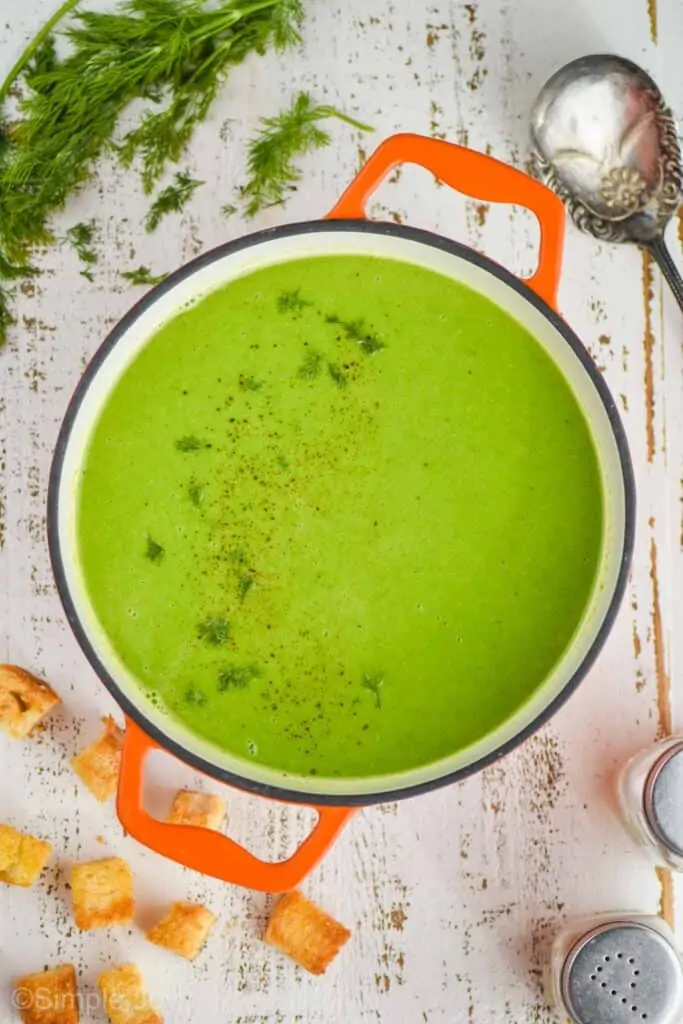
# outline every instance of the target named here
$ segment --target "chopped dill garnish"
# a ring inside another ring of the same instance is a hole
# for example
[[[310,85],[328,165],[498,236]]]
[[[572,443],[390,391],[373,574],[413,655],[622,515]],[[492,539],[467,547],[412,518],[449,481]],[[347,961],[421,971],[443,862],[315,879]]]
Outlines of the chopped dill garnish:
[[[264,383],[262,379],[251,376],[247,376],[240,374],[239,379],[239,386],[242,391],[249,392],[254,392],[259,390],[263,387]]]
[[[330,362],[328,364],[328,371],[330,376],[338,388],[345,388],[348,383],[348,377],[336,363]]]
[[[382,350],[386,347],[375,332],[367,328],[363,319],[345,321],[334,315],[329,315],[325,317],[326,323],[339,325],[342,329],[346,339],[355,342],[366,355],[372,355]]]
[[[279,313],[297,313],[312,305],[312,303],[306,300],[301,297],[301,290],[300,288],[290,292],[283,292],[278,296],[277,303],[277,309]]]
[[[368,674],[363,674],[362,687],[375,695],[376,708],[381,710],[382,704],[380,690],[384,682],[384,676],[382,673]]]
[[[304,380],[313,380],[319,376],[321,369],[322,357],[317,351],[311,350],[306,355],[297,372],[298,378]]]
[[[219,692],[225,692],[231,689],[246,689],[252,681],[261,676],[261,671],[257,666],[251,665],[249,666],[233,666],[220,672],[217,687]]]
[[[202,180],[193,179],[184,172],[176,172],[173,184],[168,186],[159,193],[149,210],[145,218],[145,227],[148,232],[153,232],[165,216],[172,212],[179,212],[183,210],[192,197],[197,188],[204,184]]]
[[[240,601],[243,601],[255,585],[255,581],[252,574],[242,573],[239,578],[237,586],[237,592]]]
[[[210,444],[203,442],[194,435],[186,435],[174,441],[176,450],[184,453],[195,452],[201,450],[211,448]]]
[[[89,268],[98,261],[98,256],[92,247],[96,232],[95,220],[88,222],[82,222],[74,225],[66,231],[66,240],[73,248],[84,267],[80,274],[92,283],[94,279],[92,272]]]
[[[247,165],[249,178],[247,184],[240,189],[240,194],[246,202],[245,212],[247,217],[252,217],[261,210],[270,206],[284,204],[287,194],[295,190],[302,175],[294,162],[297,158],[316,149],[325,148],[331,141],[330,133],[318,126],[319,121],[335,118],[344,122],[361,131],[373,131],[370,127],[355,120],[330,105],[315,105],[307,92],[301,92],[294,99],[290,107],[273,117],[260,119],[262,126],[254,139],[249,143]]]
[[[153,563],[159,563],[163,559],[165,552],[164,547],[157,542],[149,535],[147,539],[147,544],[145,552],[145,556]]]
[[[165,280],[168,275],[166,274],[154,275],[148,267],[144,266],[126,271],[121,271],[120,276],[134,285],[144,285],[153,286],[158,284]]]
[[[238,212],[238,207],[234,204],[224,204],[220,209],[221,215],[226,219],[231,218],[234,214]]]
[[[200,689],[194,685],[190,685],[185,692],[184,696],[184,700],[188,705],[199,707],[206,705],[208,699],[206,694]]]
[[[198,639],[202,640],[212,646],[219,646],[227,643],[230,631],[230,625],[227,619],[223,618],[208,618],[196,626]]]
[[[188,489],[188,496],[191,502],[194,506],[198,507],[202,504],[204,497],[204,490],[202,485],[195,480],[191,480]]]

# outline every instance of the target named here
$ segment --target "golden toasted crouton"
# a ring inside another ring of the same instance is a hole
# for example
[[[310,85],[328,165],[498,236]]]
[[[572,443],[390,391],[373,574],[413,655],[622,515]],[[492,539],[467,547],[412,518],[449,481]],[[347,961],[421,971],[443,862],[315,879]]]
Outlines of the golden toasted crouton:
[[[43,869],[52,851],[52,844],[29,835],[24,835],[9,825],[0,825],[0,881],[13,885],[29,887],[35,883]]]
[[[132,873],[128,864],[117,856],[73,866],[71,874],[71,882],[74,919],[77,926],[83,931],[118,924],[126,924],[132,920],[134,907]]]
[[[266,942],[280,949],[311,973],[322,974],[351,935],[350,931],[324,912],[298,892],[293,892],[284,896],[277,905],[270,918],[265,937]]]
[[[180,790],[175,796],[167,819],[167,823],[197,826],[219,831],[226,815],[225,805],[219,797],[214,795],[186,790]]]
[[[18,1008],[23,1024],[79,1024],[79,1002],[75,970],[73,966],[69,964],[23,977],[16,982],[13,1004]]]
[[[10,869],[18,860],[21,841],[21,833],[12,827],[7,825],[0,825],[0,872]]]
[[[39,721],[61,700],[48,684],[18,666],[0,664],[0,727],[16,740],[28,737]]]
[[[138,968],[132,963],[102,973],[97,980],[111,1024],[164,1024],[163,1019],[153,1007],[145,990],[142,978]]]
[[[105,730],[101,737],[72,759],[71,764],[73,769],[99,802],[104,802],[115,794],[117,788],[123,741],[125,733],[119,728],[111,717],[104,718]]]
[[[217,919],[213,913],[203,906],[184,902],[175,902],[169,911],[147,934],[147,940],[190,960],[195,958],[205,943],[209,932]]]

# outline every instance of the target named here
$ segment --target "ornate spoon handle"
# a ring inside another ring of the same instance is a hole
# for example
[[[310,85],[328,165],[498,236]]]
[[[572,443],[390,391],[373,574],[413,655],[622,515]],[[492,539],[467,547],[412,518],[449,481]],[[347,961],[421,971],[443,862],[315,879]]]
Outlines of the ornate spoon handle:
[[[669,285],[682,310],[683,310],[683,279],[662,237],[660,237],[644,246],[652,255]]]

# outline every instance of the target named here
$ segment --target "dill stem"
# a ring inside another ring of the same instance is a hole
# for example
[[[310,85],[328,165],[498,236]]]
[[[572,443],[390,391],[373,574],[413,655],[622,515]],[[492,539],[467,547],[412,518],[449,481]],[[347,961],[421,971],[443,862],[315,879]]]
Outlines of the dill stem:
[[[10,90],[29,62],[58,22],[77,6],[80,0],[66,0],[46,23],[30,43],[10,71],[0,87],[0,105],[5,101]]]
[[[335,108],[330,106],[321,106],[319,115],[321,119],[330,118],[335,118],[358,130],[366,132],[373,132],[374,128],[347,115]]]

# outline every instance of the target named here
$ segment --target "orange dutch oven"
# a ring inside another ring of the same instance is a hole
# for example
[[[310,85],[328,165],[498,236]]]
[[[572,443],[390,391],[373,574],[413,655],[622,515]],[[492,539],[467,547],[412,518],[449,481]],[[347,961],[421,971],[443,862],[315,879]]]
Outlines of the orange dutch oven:
[[[571,694],[594,662],[612,625],[625,588],[633,543],[634,485],[626,440],[614,401],[584,347],[556,311],[565,218],[561,202],[551,191],[525,174],[490,157],[440,140],[397,134],[379,147],[326,219],[267,230],[218,247],[181,268],[141,300],[116,327],[94,357],[75,391],[59,434],[50,479],[48,517],[49,544],[55,578],[68,620],[90,664],[126,714],[126,730],[117,802],[119,820],[131,836],[163,856],[218,879],[263,891],[280,892],[294,889],[321,858],[358,807],[413,796],[466,777],[505,755],[551,717]],[[191,298],[238,276],[246,254],[253,269],[283,259],[305,239],[308,253],[331,253],[343,234],[346,252],[394,254],[424,267],[438,254],[442,270],[490,298],[513,315],[545,347],[569,379],[593,435],[604,484],[606,521],[600,583],[587,616],[553,674],[512,718],[473,747],[420,770],[389,779],[320,781],[291,775],[278,779],[222,756],[154,710],[141,691],[120,677],[103,647],[77,571],[74,523],[76,493],[88,437],[112,382],[115,363],[150,314],[167,319]],[[279,863],[264,862],[221,833],[157,821],[142,806],[143,775],[146,758],[155,749],[167,750],[188,765],[231,786],[275,800],[309,805],[319,813],[316,826],[292,857]],[[395,167],[406,162],[420,165],[449,186],[481,202],[522,204],[537,217],[540,227],[539,269],[522,282],[491,260],[447,238],[405,226],[367,221],[364,214],[369,196]]]

